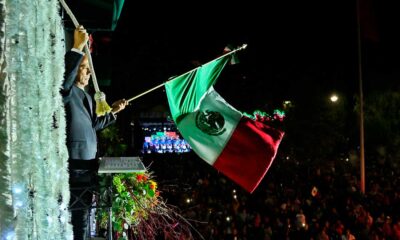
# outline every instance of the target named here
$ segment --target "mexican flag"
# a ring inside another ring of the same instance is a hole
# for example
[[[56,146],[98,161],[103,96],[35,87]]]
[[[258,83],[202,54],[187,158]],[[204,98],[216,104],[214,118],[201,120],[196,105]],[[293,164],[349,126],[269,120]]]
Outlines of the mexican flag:
[[[229,54],[221,57],[167,82],[165,86],[172,117],[183,137],[187,141],[198,156],[249,192],[253,192],[266,174],[274,159],[284,133],[265,124],[247,117],[226,102],[215,90],[213,86],[225,65],[230,61],[231,56]]]

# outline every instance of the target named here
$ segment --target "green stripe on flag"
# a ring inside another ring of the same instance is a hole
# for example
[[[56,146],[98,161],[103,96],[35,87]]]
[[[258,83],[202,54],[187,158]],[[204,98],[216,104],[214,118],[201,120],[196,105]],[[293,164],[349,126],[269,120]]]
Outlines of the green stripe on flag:
[[[165,85],[166,92],[173,120],[178,124],[183,116],[194,111],[198,105],[202,97],[216,81],[224,67],[231,57],[229,54],[225,56],[217,59],[169,81]]]

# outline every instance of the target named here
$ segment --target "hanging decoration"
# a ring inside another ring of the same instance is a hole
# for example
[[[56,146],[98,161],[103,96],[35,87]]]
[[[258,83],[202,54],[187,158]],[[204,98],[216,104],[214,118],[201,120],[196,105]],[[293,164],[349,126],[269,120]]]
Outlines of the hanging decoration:
[[[0,35],[1,39],[0,50],[0,125],[0,234],[0,239],[50,239],[73,239],[68,208],[69,198],[69,191],[67,165],[68,154],[65,142],[65,117],[64,108],[59,90],[63,81],[64,63],[64,33],[59,12],[58,0],[34,0],[30,1],[16,0],[0,0]]]
[[[259,121],[268,123],[275,122],[283,122],[286,116],[285,112],[283,110],[275,109],[273,112],[273,114],[269,114],[265,112],[258,110],[254,111],[252,115],[247,113],[244,113],[244,115],[254,120],[258,120]]]

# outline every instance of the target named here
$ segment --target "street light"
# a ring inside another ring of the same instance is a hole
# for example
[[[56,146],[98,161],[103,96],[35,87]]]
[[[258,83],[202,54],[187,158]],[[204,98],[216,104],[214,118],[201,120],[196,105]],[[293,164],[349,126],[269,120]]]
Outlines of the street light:
[[[338,97],[336,94],[332,94],[330,97],[330,101],[334,103],[338,101],[339,98]]]

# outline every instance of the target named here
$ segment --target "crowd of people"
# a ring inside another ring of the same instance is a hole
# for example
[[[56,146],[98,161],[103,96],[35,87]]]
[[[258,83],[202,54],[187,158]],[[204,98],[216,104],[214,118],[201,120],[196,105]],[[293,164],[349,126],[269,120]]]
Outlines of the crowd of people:
[[[303,161],[294,157],[283,156],[281,152],[258,188],[251,194],[246,192],[194,155],[147,156],[144,161],[152,162],[152,167],[159,181],[162,196],[171,204],[179,206],[183,214],[201,235],[198,239],[225,239],[246,240],[291,239],[338,239],[342,240],[359,239],[400,239],[400,170],[395,164],[388,162],[370,161],[366,171],[366,191],[364,195],[360,190],[359,168],[344,160],[321,161],[313,160]]]

